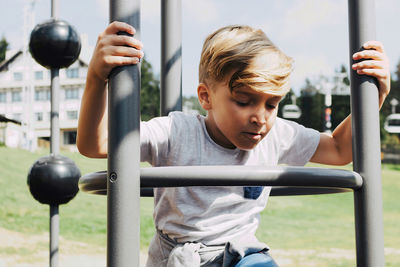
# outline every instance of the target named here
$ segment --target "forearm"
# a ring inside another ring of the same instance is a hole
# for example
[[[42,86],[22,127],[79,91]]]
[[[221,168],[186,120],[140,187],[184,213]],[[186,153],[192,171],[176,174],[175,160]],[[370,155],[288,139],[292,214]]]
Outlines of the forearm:
[[[106,82],[98,79],[93,75],[90,74],[90,69],[89,69],[84,93],[81,102],[81,106],[78,124],[77,139],[77,146],[81,154],[89,157],[100,158],[107,157],[107,97]]]

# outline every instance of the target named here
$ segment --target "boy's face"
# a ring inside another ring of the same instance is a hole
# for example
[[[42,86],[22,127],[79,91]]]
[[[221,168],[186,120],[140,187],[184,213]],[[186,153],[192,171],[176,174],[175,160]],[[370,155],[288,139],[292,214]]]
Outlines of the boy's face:
[[[247,87],[237,88],[231,93],[228,83],[228,78],[224,82],[214,83],[211,88],[202,88],[208,91],[208,104],[203,105],[204,95],[201,95],[199,85],[199,98],[202,105],[208,111],[208,115],[206,119],[206,124],[208,132],[213,140],[218,144],[227,148],[238,148],[244,150],[248,150],[252,149],[265,137],[272,127],[276,118],[278,109],[278,105],[282,97],[254,91]]]

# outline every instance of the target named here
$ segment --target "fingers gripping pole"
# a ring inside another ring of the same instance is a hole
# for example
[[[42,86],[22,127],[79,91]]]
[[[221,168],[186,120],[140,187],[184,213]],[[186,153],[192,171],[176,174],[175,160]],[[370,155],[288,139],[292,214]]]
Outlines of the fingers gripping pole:
[[[109,109],[108,128],[108,177],[107,181],[108,199],[107,254],[107,266],[116,267],[139,266],[140,236],[140,144],[139,136],[140,118],[140,65],[135,65],[114,68],[109,77],[108,105]],[[110,0],[110,21],[121,21],[132,25],[136,30],[135,38],[140,39],[140,0]]]
[[[354,171],[360,173],[364,180],[363,187],[354,193],[355,205],[356,236],[357,254],[357,266],[363,267],[384,266],[383,222],[382,207],[382,196],[381,173],[379,119],[378,92],[376,84],[373,78],[363,75],[358,75],[355,71],[351,71],[351,95],[352,101],[351,106],[352,112],[353,146],[353,153]],[[375,39],[375,8],[373,0],[348,0],[350,52],[350,63],[352,63],[352,55],[361,49],[363,44],[367,41]]]

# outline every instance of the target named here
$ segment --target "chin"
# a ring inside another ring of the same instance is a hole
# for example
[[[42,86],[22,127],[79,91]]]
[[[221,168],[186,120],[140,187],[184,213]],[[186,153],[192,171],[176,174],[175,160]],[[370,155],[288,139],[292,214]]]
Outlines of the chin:
[[[257,143],[255,144],[248,145],[250,144],[244,145],[238,144],[236,147],[241,150],[248,151],[252,150],[259,144]]]

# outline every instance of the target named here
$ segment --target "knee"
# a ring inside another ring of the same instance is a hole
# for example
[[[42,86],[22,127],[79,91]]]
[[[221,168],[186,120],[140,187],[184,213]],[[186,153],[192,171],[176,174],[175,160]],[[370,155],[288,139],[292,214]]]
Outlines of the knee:
[[[266,253],[254,253],[243,258],[234,266],[237,267],[279,267],[270,255]]]

